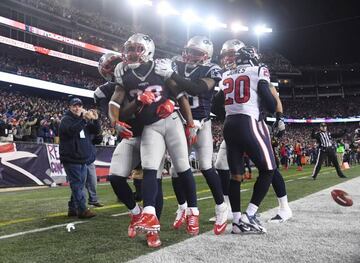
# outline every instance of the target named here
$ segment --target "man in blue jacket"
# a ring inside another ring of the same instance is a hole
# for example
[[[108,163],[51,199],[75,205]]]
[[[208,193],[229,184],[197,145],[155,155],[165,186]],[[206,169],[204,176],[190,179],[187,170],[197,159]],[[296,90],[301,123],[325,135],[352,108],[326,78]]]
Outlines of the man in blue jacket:
[[[59,130],[60,142],[60,159],[64,167],[70,186],[72,194],[68,206],[69,204],[68,216],[77,216],[80,218],[90,218],[97,215],[86,207],[86,199],[83,189],[84,191],[87,173],[87,163],[91,156],[92,148],[91,138],[95,135],[99,134],[100,130],[100,125],[96,115],[91,111],[86,111],[80,98],[74,97],[69,101],[69,110],[65,112],[64,116],[61,121]]]

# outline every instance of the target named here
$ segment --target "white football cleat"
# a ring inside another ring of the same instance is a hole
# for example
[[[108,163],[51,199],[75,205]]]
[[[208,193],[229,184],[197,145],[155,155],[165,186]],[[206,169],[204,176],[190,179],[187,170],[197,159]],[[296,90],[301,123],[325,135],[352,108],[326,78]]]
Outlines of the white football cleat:
[[[227,224],[228,208],[225,202],[220,205],[216,205],[215,211],[216,215],[216,220],[214,226],[214,233],[217,235],[219,235],[223,233],[226,229]]]
[[[273,217],[268,221],[271,223],[283,223],[290,219],[292,216],[292,212],[290,208],[285,209],[281,208],[281,210],[279,207],[277,215]]]

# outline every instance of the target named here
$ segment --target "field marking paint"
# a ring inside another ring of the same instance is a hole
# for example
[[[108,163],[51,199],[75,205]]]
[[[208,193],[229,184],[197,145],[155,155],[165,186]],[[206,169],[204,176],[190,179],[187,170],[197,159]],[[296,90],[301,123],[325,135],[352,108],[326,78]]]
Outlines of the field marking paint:
[[[286,182],[291,182],[295,180],[296,179],[291,179],[289,180],[284,181]]]
[[[307,178],[310,178],[308,176],[304,176],[296,179],[299,180]]]
[[[65,224],[54,225],[49,227],[33,229],[34,230],[25,231],[12,234],[8,235],[0,236],[0,240],[9,238],[14,237],[20,236],[32,233],[36,233],[45,231],[57,228],[63,227],[68,225],[69,223],[65,223]],[[73,222],[70,222],[73,223],[75,226],[75,224],[79,224],[89,222],[87,221],[77,221]]]

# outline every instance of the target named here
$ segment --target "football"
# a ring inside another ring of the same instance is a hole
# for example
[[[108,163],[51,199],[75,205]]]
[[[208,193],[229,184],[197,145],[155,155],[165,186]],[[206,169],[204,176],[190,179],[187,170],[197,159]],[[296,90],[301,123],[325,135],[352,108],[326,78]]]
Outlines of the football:
[[[335,202],[342,206],[351,206],[353,205],[353,201],[351,197],[344,191],[339,189],[335,189],[331,191],[332,198],[333,198]]]

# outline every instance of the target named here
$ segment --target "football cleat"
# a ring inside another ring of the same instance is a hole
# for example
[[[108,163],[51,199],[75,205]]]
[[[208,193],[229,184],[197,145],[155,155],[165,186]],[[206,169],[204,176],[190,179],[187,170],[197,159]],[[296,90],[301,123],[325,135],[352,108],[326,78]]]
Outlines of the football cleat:
[[[269,222],[274,223],[282,223],[288,220],[292,217],[292,212],[290,208],[286,209],[279,209],[277,215],[272,218],[269,221]]]
[[[137,233],[136,232],[135,226],[134,226],[136,222],[140,220],[142,214],[142,210],[139,214],[135,215],[134,215],[130,213],[131,220],[129,225],[128,228],[128,236],[131,238],[135,238]]]
[[[176,217],[174,221],[173,226],[174,229],[178,229],[182,226],[186,219],[186,209],[181,209],[180,206],[179,206],[176,212]]]
[[[257,219],[256,214],[252,216],[247,215],[247,213],[243,213],[241,217],[240,221],[247,226],[250,227],[250,231],[251,231],[259,233],[265,233],[267,232],[265,228],[261,225],[260,221]]]
[[[215,209],[216,216],[216,220],[214,226],[214,231],[215,235],[219,235],[223,233],[226,229],[227,224],[228,212],[228,208],[226,204],[224,203],[220,205],[217,205]]]
[[[238,223],[234,223],[233,221],[232,225],[232,229],[231,233],[234,234],[239,234],[249,232],[251,232],[251,228],[245,224],[240,220]]]
[[[156,216],[157,215],[146,213],[142,213],[140,219],[134,223],[134,227],[136,231],[140,231],[153,232],[160,231],[160,224]]]
[[[186,216],[186,221],[187,225],[186,230],[188,234],[193,235],[198,235],[199,233],[199,213],[198,215],[194,215],[193,211],[190,208],[189,211],[187,215]]]
[[[154,232],[148,232],[146,235],[147,243],[149,247],[154,248],[160,247],[162,243],[161,242],[159,234],[160,233],[156,231]]]

